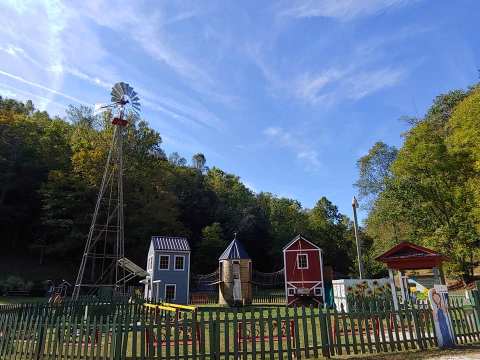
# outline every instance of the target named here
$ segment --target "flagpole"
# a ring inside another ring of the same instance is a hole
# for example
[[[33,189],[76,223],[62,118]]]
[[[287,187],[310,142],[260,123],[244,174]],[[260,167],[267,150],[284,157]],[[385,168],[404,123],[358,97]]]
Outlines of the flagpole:
[[[354,231],[356,242],[357,252],[358,262],[359,278],[363,280],[363,266],[361,254],[361,246],[358,234],[358,228],[357,213],[356,209],[359,207],[358,202],[355,196],[354,196],[352,200],[352,204],[354,219]]]

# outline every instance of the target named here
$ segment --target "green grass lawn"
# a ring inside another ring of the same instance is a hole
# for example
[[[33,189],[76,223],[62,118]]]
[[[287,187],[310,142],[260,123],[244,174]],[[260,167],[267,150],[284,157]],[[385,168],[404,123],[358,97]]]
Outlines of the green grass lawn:
[[[431,349],[423,351],[410,351],[395,353],[349,357],[347,359],[378,360],[406,360],[423,359],[427,360],[434,359],[444,360],[451,359],[480,359],[480,344],[473,344],[469,345],[460,345],[453,349]]]
[[[45,297],[16,297],[0,296],[0,305],[11,304],[32,303],[46,302],[48,299]]]

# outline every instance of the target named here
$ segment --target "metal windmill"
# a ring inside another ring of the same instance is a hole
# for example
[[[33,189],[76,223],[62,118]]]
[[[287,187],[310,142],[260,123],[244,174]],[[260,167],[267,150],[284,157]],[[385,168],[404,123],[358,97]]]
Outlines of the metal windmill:
[[[93,293],[102,288],[106,288],[113,292],[123,294],[125,290],[125,275],[124,270],[120,265],[119,260],[124,258],[124,225],[123,202],[123,141],[125,130],[128,120],[138,115],[140,109],[139,96],[128,83],[120,82],[114,85],[111,92],[111,105],[95,105],[96,112],[110,110],[113,116],[113,135],[93,215],[92,220],[77,277],[72,298],[77,299],[81,293]]]

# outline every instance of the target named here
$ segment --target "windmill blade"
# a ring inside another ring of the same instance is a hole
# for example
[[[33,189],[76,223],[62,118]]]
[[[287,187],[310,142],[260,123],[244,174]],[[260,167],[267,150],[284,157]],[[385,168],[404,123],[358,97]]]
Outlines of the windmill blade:
[[[112,104],[106,104],[98,103],[94,105],[94,110],[93,115],[97,115],[102,113],[106,111],[112,107]]]
[[[121,82],[120,85],[122,89],[123,95],[128,94],[128,89],[129,85],[127,83]]]
[[[117,83],[113,86],[111,94],[112,96],[112,102],[116,102],[117,104],[120,100],[121,101],[123,94],[122,83]]]
[[[138,95],[136,91],[128,83],[122,82],[118,82],[112,87],[111,96],[115,106],[121,106],[122,110],[133,115],[138,115],[140,111],[140,104]]]

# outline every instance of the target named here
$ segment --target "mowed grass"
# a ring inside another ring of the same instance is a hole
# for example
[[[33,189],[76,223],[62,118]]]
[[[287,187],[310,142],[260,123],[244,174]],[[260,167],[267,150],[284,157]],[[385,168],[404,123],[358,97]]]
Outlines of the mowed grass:
[[[16,297],[4,296],[0,296],[0,305],[13,304],[22,304],[39,303],[46,302],[49,300],[45,297]]]
[[[435,359],[439,360],[462,359],[462,360],[471,359],[480,359],[480,344],[473,344],[469,345],[459,345],[453,349],[432,349],[421,351],[408,351],[396,353],[381,354],[375,355],[351,356],[346,358],[353,360],[411,360],[418,359],[431,360]]]

